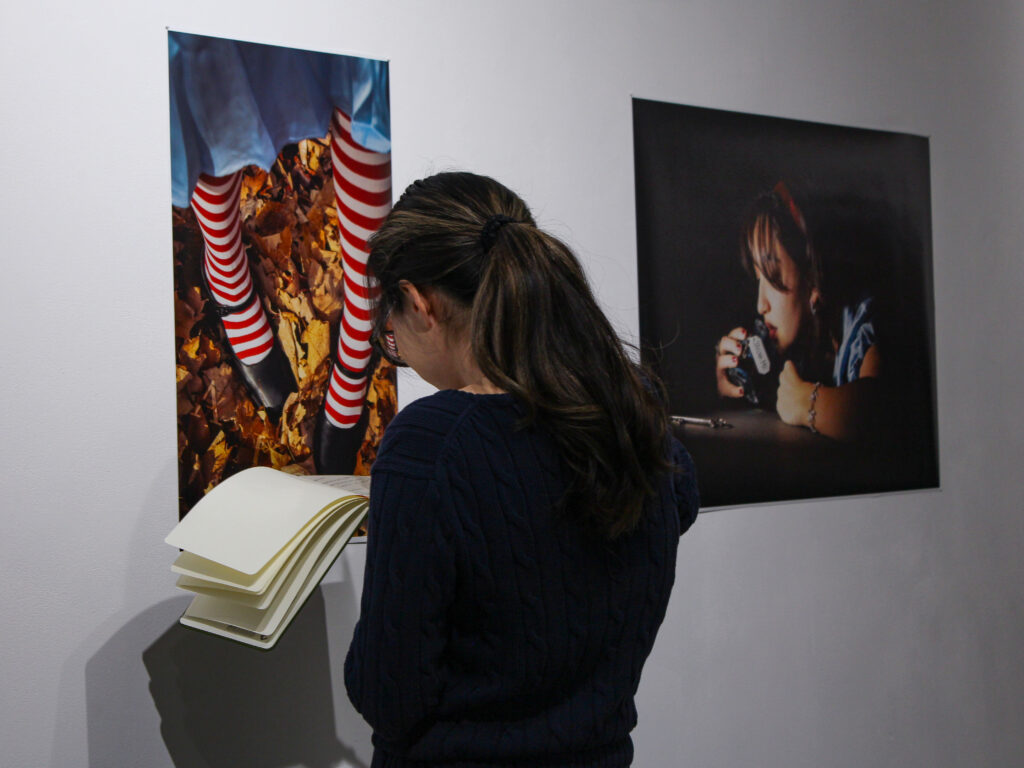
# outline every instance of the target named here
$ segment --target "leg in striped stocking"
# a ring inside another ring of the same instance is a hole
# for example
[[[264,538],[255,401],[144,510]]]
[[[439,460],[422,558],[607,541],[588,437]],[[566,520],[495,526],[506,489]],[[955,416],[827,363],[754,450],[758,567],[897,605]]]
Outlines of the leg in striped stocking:
[[[276,341],[266,313],[255,291],[241,234],[241,221],[239,206],[241,171],[223,177],[201,176],[193,192],[191,204],[202,232],[205,247],[203,269],[204,279],[215,310],[221,316],[227,342],[237,362],[236,368],[257,403],[272,412],[279,412],[289,393],[295,389],[294,378],[282,351]]]
[[[349,474],[353,471],[367,421],[364,404],[371,359],[371,308],[377,286],[366,274],[368,252],[366,241],[387,215],[391,206],[391,175],[390,154],[369,151],[357,144],[351,136],[349,118],[336,108],[332,121],[331,134],[332,168],[344,266],[344,307],[334,362],[323,407],[318,419],[313,458],[320,473]]]

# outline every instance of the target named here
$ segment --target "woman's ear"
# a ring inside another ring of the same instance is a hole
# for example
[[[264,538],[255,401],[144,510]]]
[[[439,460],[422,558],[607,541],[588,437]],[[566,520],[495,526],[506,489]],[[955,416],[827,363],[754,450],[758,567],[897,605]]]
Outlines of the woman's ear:
[[[812,314],[817,314],[821,306],[821,291],[817,288],[813,288],[810,294],[809,299],[810,310]]]
[[[398,285],[403,297],[402,304],[403,319],[417,332],[424,332],[429,330],[438,323],[436,301],[433,293],[422,291],[410,282],[406,280],[401,280]]]

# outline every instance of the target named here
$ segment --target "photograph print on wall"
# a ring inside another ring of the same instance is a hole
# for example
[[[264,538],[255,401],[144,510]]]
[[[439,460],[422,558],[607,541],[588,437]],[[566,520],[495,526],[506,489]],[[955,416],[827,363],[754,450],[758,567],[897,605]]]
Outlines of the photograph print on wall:
[[[371,350],[369,313],[373,290],[366,276],[367,240],[391,207],[391,144],[387,62],[170,31],[168,35],[170,94],[173,248],[180,517],[222,480],[247,467],[267,466],[298,474],[368,474],[381,436],[397,407],[394,369]]]
[[[938,485],[928,141],[923,137],[633,99],[641,339],[644,358],[665,381],[677,430],[698,464],[703,505],[713,507],[934,487]]]

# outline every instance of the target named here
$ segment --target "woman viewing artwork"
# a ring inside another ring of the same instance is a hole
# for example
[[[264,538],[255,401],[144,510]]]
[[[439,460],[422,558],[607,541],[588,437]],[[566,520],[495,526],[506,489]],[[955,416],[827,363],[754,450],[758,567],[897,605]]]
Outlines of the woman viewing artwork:
[[[682,445],[670,435],[663,394],[654,375],[633,363],[596,302],[579,261],[563,243],[539,229],[524,201],[493,179],[468,173],[443,173],[412,183],[370,241],[369,272],[380,282],[374,336],[383,354],[398,365],[408,365],[440,391],[407,405],[389,424],[373,467],[368,539],[361,611],[344,669],[350,699],[374,729],[374,766],[629,766],[634,755],[630,734],[638,719],[633,697],[673,587],[678,538],[696,519],[698,500],[694,467]]]

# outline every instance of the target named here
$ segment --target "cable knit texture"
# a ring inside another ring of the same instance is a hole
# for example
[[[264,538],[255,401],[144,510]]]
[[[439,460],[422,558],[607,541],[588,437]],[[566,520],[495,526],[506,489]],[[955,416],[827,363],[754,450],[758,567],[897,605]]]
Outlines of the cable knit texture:
[[[674,578],[678,537],[696,518],[698,503],[693,464],[682,446],[673,440],[671,456],[682,472],[665,478],[638,531],[611,543],[598,540],[551,511],[566,485],[553,441],[540,429],[515,429],[522,412],[511,395],[478,395],[449,390],[418,400],[402,410],[388,428],[372,471],[370,523],[361,611],[345,666],[345,682],[352,702],[374,730],[373,768],[448,767],[616,768],[630,765],[634,749],[629,735],[638,720],[634,700],[642,668],[663,619]]]

